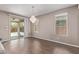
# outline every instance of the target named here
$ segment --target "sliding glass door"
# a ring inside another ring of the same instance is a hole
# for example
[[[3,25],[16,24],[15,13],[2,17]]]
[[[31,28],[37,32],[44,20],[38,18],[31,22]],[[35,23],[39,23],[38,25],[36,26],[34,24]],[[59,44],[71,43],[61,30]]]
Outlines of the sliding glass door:
[[[24,37],[24,20],[16,19],[15,18],[10,21],[10,26],[11,28],[10,33],[11,39],[19,39],[23,37]]]
[[[19,31],[20,37],[23,37],[24,35],[24,20],[21,20],[19,23]]]

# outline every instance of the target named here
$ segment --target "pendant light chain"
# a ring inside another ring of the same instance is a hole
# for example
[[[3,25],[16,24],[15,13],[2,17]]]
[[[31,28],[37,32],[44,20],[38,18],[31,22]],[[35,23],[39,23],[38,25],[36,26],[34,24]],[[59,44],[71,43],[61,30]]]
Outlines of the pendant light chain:
[[[33,11],[34,7],[33,5],[32,8],[32,16],[30,17],[30,21],[33,23],[35,23],[37,19],[36,18],[33,14],[34,10]]]
[[[34,13],[34,6],[32,6],[32,17]]]

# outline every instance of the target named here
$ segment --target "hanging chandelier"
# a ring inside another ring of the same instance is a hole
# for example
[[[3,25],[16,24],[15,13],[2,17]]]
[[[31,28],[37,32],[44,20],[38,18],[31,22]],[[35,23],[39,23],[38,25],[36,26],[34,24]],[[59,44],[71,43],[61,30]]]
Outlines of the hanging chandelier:
[[[37,19],[36,18],[33,14],[30,18],[30,21],[33,23],[35,23]],[[34,6],[32,6],[32,14],[33,12]]]

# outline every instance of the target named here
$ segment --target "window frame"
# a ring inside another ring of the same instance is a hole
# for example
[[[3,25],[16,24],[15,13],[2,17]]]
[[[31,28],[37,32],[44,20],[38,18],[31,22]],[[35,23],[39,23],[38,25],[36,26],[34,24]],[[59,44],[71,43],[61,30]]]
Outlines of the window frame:
[[[66,12],[67,13],[63,13],[55,15],[55,34],[59,36],[64,36],[68,36],[68,13]],[[56,24],[57,26],[56,21],[61,19],[57,19],[57,17],[60,17],[63,16],[61,17],[65,16],[66,17],[65,21],[66,19],[66,33],[61,35],[60,34],[58,35],[56,32],[56,26],[57,28]]]

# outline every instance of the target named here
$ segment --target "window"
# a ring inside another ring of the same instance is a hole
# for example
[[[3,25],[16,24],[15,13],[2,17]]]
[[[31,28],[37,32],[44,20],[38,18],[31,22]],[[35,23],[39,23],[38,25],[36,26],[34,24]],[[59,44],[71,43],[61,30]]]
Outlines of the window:
[[[38,33],[39,31],[39,20],[37,19],[35,23],[33,25],[33,32]]]
[[[56,30],[56,35],[63,36],[69,35],[68,34],[68,14],[66,13],[62,13],[64,14],[55,15],[56,21],[56,27],[55,32]]]

